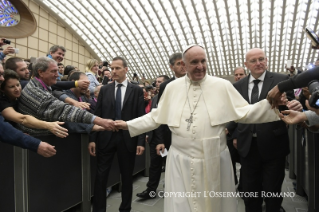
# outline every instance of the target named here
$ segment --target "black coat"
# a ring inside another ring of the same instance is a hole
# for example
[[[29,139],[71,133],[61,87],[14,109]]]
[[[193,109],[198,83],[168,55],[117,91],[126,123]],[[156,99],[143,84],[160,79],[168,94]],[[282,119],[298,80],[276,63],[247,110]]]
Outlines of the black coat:
[[[145,113],[143,91],[139,86],[128,83],[124,98],[121,114],[122,120],[127,121],[131,120],[144,115]],[[102,118],[115,120],[115,82],[102,86],[99,94],[97,103],[95,111],[95,115],[96,115]],[[140,135],[135,137],[130,137],[129,131],[123,129],[123,135],[127,148],[131,152],[136,151],[136,146],[144,146],[145,142],[145,134]],[[96,141],[98,148],[103,148],[107,145],[110,140],[112,136],[113,131],[104,131],[93,133],[90,137],[90,141]]]
[[[289,141],[288,132],[286,124],[282,121],[269,122],[271,123],[258,124],[256,125],[258,148],[261,155],[265,160],[270,159],[281,157],[289,154]],[[246,157],[250,149],[252,138],[253,124],[242,124],[238,123],[237,128],[237,149],[241,157]],[[266,98],[269,91],[280,82],[289,79],[287,75],[280,74],[267,71],[264,80],[261,92],[259,97],[259,101]],[[248,103],[249,102],[248,91],[248,84],[250,74],[248,76],[240,80],[233,85]],[[288,91],[287,95],[289,99],[294,98],[293,91]]]
[[[171,132],[168,126],[169,125],[160,125],[160,126],[157,130],[157,136],[158,136],[156,140],[157,142],[157,144],[164,144],[168,150],[171,144]],[[174,80],[175,80],[175,77],[173,77],[168,80],[167,80],[160,85],[160,89],[159,90],[157,104],[158,104],[163,93],[167,85],[168,84]]]

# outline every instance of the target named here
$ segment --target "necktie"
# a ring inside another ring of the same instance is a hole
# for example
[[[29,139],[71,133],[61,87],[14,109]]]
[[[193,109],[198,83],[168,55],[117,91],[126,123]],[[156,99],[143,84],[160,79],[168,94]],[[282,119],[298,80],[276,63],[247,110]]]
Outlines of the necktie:
[[[251,97],[251,104],[253,104],[257,102],[258,102],[259,92],[258,83],[262,80],[253,80],[254,84],[254,86],[252,90]],[[253,128],[253,134],[257,135],[256,134],[256,126],[254,123]]]
[[[253,104],[257,102],[258,102],[259,95],[259,91],[258,84],[261,80],[253,80],[254,84],[254,86],[252,90],[251,97],[251,104]]]
[[[121,120],[121,88],[122,84],[118,84],[117,87],[118,87],[117,90],[116,94],[115,107],[115,120]]]

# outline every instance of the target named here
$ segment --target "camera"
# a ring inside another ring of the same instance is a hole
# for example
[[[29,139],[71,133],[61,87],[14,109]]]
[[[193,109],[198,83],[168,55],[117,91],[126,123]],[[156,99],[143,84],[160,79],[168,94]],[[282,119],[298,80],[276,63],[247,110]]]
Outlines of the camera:
[[[319,82],[316,80],[310,81],[308,85],[309,91],[311,94],[311,98],[309,100],[309,104],[310,106],[318,109],[319,107]]]
[[[103,66],[104,66],[108,67],[109,65],[110,64],[106,61],[103,61]]]
[[[11,41],[6,39],[3,39],[3,43],[10,45],[11,43]]]

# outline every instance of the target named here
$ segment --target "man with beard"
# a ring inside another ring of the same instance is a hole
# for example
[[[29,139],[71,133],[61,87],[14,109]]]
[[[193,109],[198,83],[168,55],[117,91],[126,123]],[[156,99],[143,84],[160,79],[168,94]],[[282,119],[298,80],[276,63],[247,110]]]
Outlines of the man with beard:
[[[20,79],[20,83],[22,87],[22,88],[28,83],[30,76],[30,72],[27,65],[21,58],[16,57],[12,57],[7,60],[6,61],[5,65],[6,69],[10,69],[14,71],[18,74]]]

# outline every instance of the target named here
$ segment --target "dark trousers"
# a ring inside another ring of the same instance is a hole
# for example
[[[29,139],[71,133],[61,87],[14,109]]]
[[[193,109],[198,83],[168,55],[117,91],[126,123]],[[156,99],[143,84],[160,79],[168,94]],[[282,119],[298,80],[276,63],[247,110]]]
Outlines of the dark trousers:
[[[234,176],[234,182],[236,186],[238,184],[238,180],[236,174],[236,162],[239,162],[239,155],[237,150],[233,145],[233,139],[227,139],[227,144],[230,154],[233,168]]]
[[[285,156],[269,160],[265,160],[260,156],[257,144],[257,140],[254,138],[252,141],[249,153],[245,158],[241,157],[241,169],[243,177],[242,181],[243,192],[257,192],[259,197],[244,197],[245,209],[246,212],[262,212],[262,203],[264,199],[266,206],[266,212],[279,212],[283,198],[281,197],[270,197],[271,195],[274,196],[275,193],[280,194],[282,185],[284,179],[285,173]]]
[[[150,159],[151,157],[149,172],[149,180],[147,184],[147,189],[150,191],[156,191],[157,187],[158,187],[161,175],[163,159],[160,155],[157,155],[156,148],[157,144],[155,142],[151,142],[150,144],[149,142],[150,150]]]
[[[125,212],[131,210],[132,195],[133,187],[133,182],[132,178],[135,161],[136,152],[129,152],[124,141],[122,131],[120,131],[112,134],[110,141],[106,145],[101,144],[97,144],[97,172],[95,181],[94,192],[93,212],[106,212],[106,191],[108,178],[114,156],[117,151],[118,162],[120,170],[122,185],[122,202],[119,209],[120,212]]]

